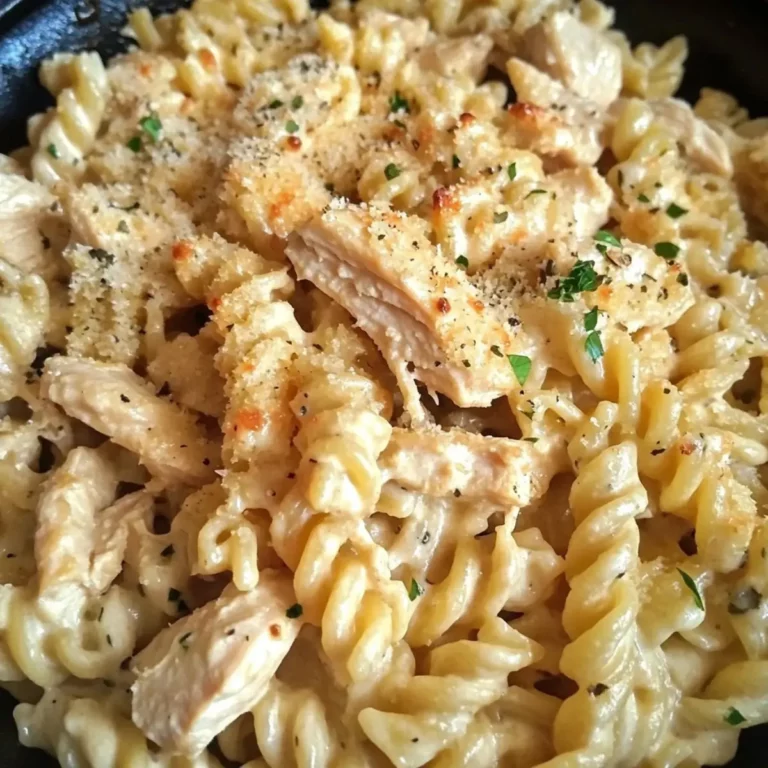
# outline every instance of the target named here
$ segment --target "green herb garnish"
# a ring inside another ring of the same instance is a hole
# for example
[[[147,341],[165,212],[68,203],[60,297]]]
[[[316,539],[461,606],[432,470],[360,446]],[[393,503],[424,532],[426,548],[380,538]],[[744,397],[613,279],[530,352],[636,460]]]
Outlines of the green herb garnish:
[[[736,708],[730,707],[724,717],[724,721],[730,725],[735,726],[739,725],[743,723],[747,720]]]
[[[505,222],[508,218],[508,212],[504,211],[502,212],[498,212],[494,213],[493,220],[496,224]]]
[[[546,190],[544,189],[534,189],[527,194],[524,199],[527,199],[533,195],[546,194]]]
[[[126,146],[135,153],[137,153],[141,150],[142,146],[142,142],[140,136],[134,136],[127,142]]]
[[[291,103],[292,109],[298,109],[302,107],[304,103],[303,96],[299,95],[294,97]]]
[[[688,213],[688,210],[683,208],[675,203],[671,203],[666,210],[667,215],[672,218],[676,219]]]
[[[294,120],[289,120],[285,125],[285,130],[290,134],[296,133],[299,129],[298,125]]]
[[[410,114],[410,106],[408,101],[400,95],[399,91],[396,91],[390,100],[390,112],[395,113],[402,111]]]
[[[456,258],[455,263],[461,268],[466,270],[469,265],[468,259],[463,255]]]
[[[693,595],[696,606],[701,610],[705,610],[703,602],[696,583],[690,575],[681,569],[677,568],[685,584],[692,593]]]
[[[549,298],[569,302],[574,302],[573,294],[596,290],[602,279],[594,269],[594,262],[577,260],[568,276],[557,282],[555,288],[551,290],[547,294]]]
[[[598,330],[597,331],[591,331],[585,339],[585,348],[589,356],[593,363],[595,362],[604,355],[604,351]]]
[[[162,129],[162,124],[158,117],[154,114],[148,116],[143,118],[139,121],[139,125],[144,132],[150,137],[153,143],[157,143]]]
[[[516,163],[511,163],[507,168],[507,173],[510,181],[514,181],[517,174]]]
[[[607,231],[603,230],[598,230],[594,236],[594,240],[609,245],[616,247],[621,247],[621,242],[611,233]]]
[[[489,348],[493,354],[498,357],[503,357],[504,355],[498,345],[493,345]]]
[[[424,593],[424,588],[414,579],[412,579],[408,593],[410,600],[413,601]]]
[[[269,104],[269,108],[272,109],[276,109],[283,106],[283,102],[279,99],[275,99]]]
[[[649,203],[650,199],[644,194],[640,194],[638,197],[638,201],[645,203]]]
[[[517,379],[521,386],[523,387],[530,373],[532,364],[529,357],[522,355],[508,355],[508,361]]]
[[[392,180],[400,175],[401,171],[399,167],[393,163],[389,163],[384,170],[384,174],[387,180]]]
[[[46,150],[53,158],[58,159],[60,156],[59,150],[55,144],[52,143],[47,146]]]
[[[594,331],[596,328],[599,310],[595,307],[584,315],[584,326],[585,330],[590,331]]]
[[[460,166],[460,158],[455,154],[453,154],[452,159],[452,167],[457,170]]]
[[[654,252],[659,256],[670,261],[675,259],[680,251],[680,247],[670,242],[659,242],[654,245]]]
[[[689,284],[689,279],[687,274],[685,273],[680,273],[676,278],[678,283],[684,286],[688,286]]]

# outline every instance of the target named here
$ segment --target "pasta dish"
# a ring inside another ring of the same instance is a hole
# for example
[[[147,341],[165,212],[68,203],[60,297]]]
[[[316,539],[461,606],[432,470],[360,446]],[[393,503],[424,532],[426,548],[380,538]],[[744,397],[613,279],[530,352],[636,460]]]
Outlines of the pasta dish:
[[[47,750],[66,768],[534,768],[696,768],[729,763],[742,730],[768,721],[768,119],[753,119],[732,95],[706,88],[694,105],[676,98],[687,52],[686,39],[634,45],[614,25],[614,11],[599,0],[337,0],[320,12],[303,0],[196,0],[190,9],[154,18],[141,8],[126,20],[131,50],[105,64],[95,52],[59,53],[41,64],[40,77],[56,105],[29,120],[28,145],[0,159],[0,684],[19,701],[13,713],[22,744]]]

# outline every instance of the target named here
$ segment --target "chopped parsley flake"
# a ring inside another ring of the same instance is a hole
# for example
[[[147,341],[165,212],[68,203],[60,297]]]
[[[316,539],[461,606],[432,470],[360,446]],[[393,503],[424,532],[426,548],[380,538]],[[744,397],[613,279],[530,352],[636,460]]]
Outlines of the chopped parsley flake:
[[[399,91],[396,91],[390,100],[390,112],[395,113],[403,111],[410,114],[410,106],[408,101],[400,95]]]
[[[157,143],[162,129],[162,123],[154,113],[148,116],[143,118],[139,121],[139,125],[144,132],[149,136],[153,143]]]
[[[687,274],[685,273],[680,273],[677,277],[677,282],[682,285],[684,286],[688,286],[689,284],[689,279]]]
[[[459,157],[455,154],[452,157],[452,167],[457,170],[460,166],[461,162]]]
[[[302,107],[304,103],[303,96],[299,95],[294,97],[291,103],[292,109],[298,109]]]
[[[605,354],[600,337],[599,332],[592,330],[585,339],[585,348],[589,356],[593,363]]]
[[[510,181],[514,181],[517,174],[516,163],[511,163],[507,168],[507,173]]]
[[[525,437],[524,440],[529,442],[534,443],[538,442],[539,438],[533,437]]]
[[[671,203],[666,210],[667,215],[671,218],[675,219],[679,218],[688,213],[688,210],[683,208],[675,203]]]
[[[681,569],[677,568],[685,584],[692,593],[693,595],[695,604],[700,610],[704,611],[704,605],[696,583],[690,575]]]
[[[507,356],[510,365],[517,379],[521,386],[524,385],[530,373],[532,363],[529,357],[522,355],[513,355],[515,354]]]
[[[286,610],[286,617],[291,619],[295,619],[300,617],[303,613],[303,608],[301,604],[295,603]]]
[[[456,258],[455,263],[461,268],[466,270],[469,265],[468,259],[463,255]]]
[[[598,242],[602,243],[616,247],[621,247],[621,243],[619,239],[615,237],[612,233],[604,230],[599,230],[594,234],[594,239]]]
[[[272,109],[276,109],[283,106],[283,102],[279,99],[275,99],[269,104],[269,108]]]
[[[542,189],[534,189],[528,193],[524,199],[527,199],[533,195],[546,194],[546,190]]]
[[[492,345],[490,348],[492,353],[496,356],[498,357],[502,357],[504,356],[501,350],[498,345]]]
[[[410,600],[413,601],[424,593],[424,588],[414,579],[412,579],[408,593]]]
[[[401,169],[397,165],[393,163],[389,163],[384,170],[384,174],[387,180],[392,180],[398,177],[401,173]]]
[[[290,134],[296,133],[299,129],[298,125],[294,120],[289,120],[285,125],[285,130]]]
[[[730,725],[735,726],[739,725],[743,723],[747,720],[735,707],[730,707],[724,717],[724,721]]]
[[[394,125],[404,130],[406,129],[406,125],[400,120],[395,120],[393,121]]]
[[[141,150],[142,146],[142,141],[139,135],[133,137],[127,142],[126,146],[135,153],[137,153]]]
[[[508,217],[508,212],[504,211],[502,212],[498,212],[494,213],[493,219],[494,223],[502,223],[506,221]]]
[[[638,201],[645,203],[649,203],[650,199],[644,194],[640,194],[638,197]]]
[[[675,259],[680,251],[680,247],[673,243],[669,242],[659,242],[654,245],[654,252],[659,256],[670,261]]]
[[[573,294],[586,291],[595,291],[603,278],[594,271],[594,262],[577,260],[568,276],[561,280],[557,281],[555,288],[551,290],[547,294],[549,298],[569,302],[574,301]]]
[[[47,146],[46,150],[50,156],[51,156],[57,160],[60,156],[59,150],[55,144],[52,143]]]
[[[594,331],[596,328],[599,310],[595,307],[584,315],[584,326],[585,330],[590,331]]]

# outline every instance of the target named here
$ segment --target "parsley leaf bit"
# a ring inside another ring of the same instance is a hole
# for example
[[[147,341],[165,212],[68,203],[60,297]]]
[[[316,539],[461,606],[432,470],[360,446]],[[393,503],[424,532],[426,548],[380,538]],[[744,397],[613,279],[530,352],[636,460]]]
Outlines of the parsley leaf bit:
[[[299,128],[298,124],[294,120],[289,120],[285,125],[285,131],[291,134],[298,132]]]
[[[667,260],[671,261],[675,259],[679,253],[680,247],[673,243],[669,242],[659,242],[654,245],[654,252],[659,256]]]
[[[524,200],[534,195],[546,194],[546,190],[544,189],[535,189],[531,191],[525,196]]]
[[[590,331],[594,331],[596,328],[599,310],[595,307],[584,315],[584,326],[585,330]]]
[[[452,167],[457,170],[460,166],[461,162],[459,157],[455,154],[452,157]]]
[[[739,725],[746,722],[747,718],[744,717],[740,711],[733,707],[730,707],[724,717],[724,721],[730,725],[735,726]]]
[[[530,373],[532,365],[531,359],[529,357],[522,355],[516,355],[512,354],[507,356],[510,365],[517,379],[521,386],[524,385]]]
[[[493,217],[494,223],[501,223],[505,222],[508,218],[508,212],[505,211],[501,212],[496,212]]]
[[[677,568],[685,584],[693,595],[696,606],[701,610],[705,610],[703,602],[696,583],[690,575],[681,569]]]
[[[46,150],[50,156],[51,156],[55,159],[59,159],[60,155],[59,151],[56,145],[51,143],[47,146]]]
[[[683,208],[675,203],[670,203],[666,210],[666,214],[671,218],[675,219],[679,218],[688,213],[687,209]]]
[[[592,330],[587,336],[585,340],[585,349],[591,360],[594,363],[604,355],[604,351],[599,333],[598,331]]]
[[[390,112],[395,113],[402,111],[410,114],[410,106],[408,100],[402,97],[397,90],[390,100]]]
[[[410,600],[413,601],[424,593],[424,588],[414,579],[412,579],[408,593]]]
[[[455,263],[461,268],[466,270],[469,265],[468,259],[462,255],[456,258]]]
[[[555,288],[551,290],[547,294],[549,298],[569,302],[574,301],[573,294],[588,291],[594,291],[601,284],[603,277],[594,270],[594,261],[583,261],[577,260],[568,276],[557,282]]]
[[[303,96],[299,95],[294,97],[291,103],[292,109],[298,109],[302,107],[304,103]]]
[[[137,153],[141,150],[142,146],[142,141],[140,136],[134,136],[127,142],[126,146],[135,153]]]
[[[507,168],[507,173],[510,181],[514,181],[517,174],[516,163],[511,163]]]
[[[396,178],[401,174],[401,170],[397,165],[393,163],[389,163],[384,170],[384,174],[387,180],[392,180]]]
[[[616,247],[621,247],[621,243],[619,239],[615,237],[612,233],[604,230],[599,230],[595,233],[594,238],[597,242],[602,243]]]
[[[159,139],[162,128],[162,124],[156,114],[150,114],[139,121],[140,128],[149,136],[153,143],[157,143]]]

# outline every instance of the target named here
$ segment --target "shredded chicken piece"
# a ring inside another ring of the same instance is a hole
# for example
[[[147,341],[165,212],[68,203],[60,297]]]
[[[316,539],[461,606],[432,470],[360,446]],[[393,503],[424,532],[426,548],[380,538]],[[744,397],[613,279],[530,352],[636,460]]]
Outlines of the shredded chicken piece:
[[[733,173],[733,163],[725,141],[706,121],[696,116],[690,105],[682,100],[671,98],[654,100],[649,102],[655,118],[674,138],[679,143],[688,159],[702,170],[729,178]]]
[[[418,409],[407,366],[413,364],[413,377],[447,395],[459,406],[486,405],[515,385],[513,374],[505,355],[517,352],[524,343],[522,334],[506,329],[462,270],[449,263],[427,239],[425,225],[419,219],[395,213],[383,206],[331,208],[301,229],[291,240],[286,252],[301,279],[308,279],[345,308],[378,346],[409,398],[409,408]]]
[[[410,430],[395,428],[391,439],[380,460],[386,479],[412,490],[435,496],[455,496],[469,499],[480,498],[498,504],[524,506],[542,494],[549,484],[554,467],[549,457],[542,453],[530,442],[478,435],[459,429],[444,431],[436,429]]]
[[[541,70],[556,78],[578,95],[604,106],[608,105],[618,97],[622,84],[621,54],[618,48],[598,31],[584,24],[568,12],[557,12],[528,29],[524,35],[523,44],[527,59]]]
[[[35,558],[38,566],[39,588],[41,593],[68,581],[101,590],[108,586],[121,569],[122,552],[112,547],[100,547],[99,567],[92,571],[91,563],[97,519],[114,498],[117,485],[117,477],[110,463],[104,460],[96,450],[80,447],[70,452],[65,462],[46,482],[37,506],[37,526],[35,534]],[[103,557],[108,552],[115,556]]]
[[[54,206],[55,198],[46,187],[14,173],[4,172],[0,169],[0,230],[2,234],[0,241],[0,258],[4,259],[25,273],[36,273],[48,280],[55,278],[61,273],[63,263],[58,255],[68,236],[68,228],[61,216],[61,206]]]
[[[209,440],[193,416],[172,402],[157,397],[142,378],[123,365],[115,365],[58,356],[48,359],[41,382],[41,394],[61,406],[67,414],[82,421],[111,438],[119,445],[138,454],[151,473],[166,481],[200,485],[212,481],[219,459],[217,445]]]
[[[425,46],[419,51],[416,60],[418,67],[424,70],[428,70],[447,78],[469,77],[473,82],[480,82],[484,76],[487,69],[491,52],[493,48],[493,41],[490,36],[483,34],[449,39],[441,39]]]
[[[290,573],[265,570],[256,588],[244,594],[229,586],[221,596],[161,632],[134,660],[134,669],[138,677],[133,687],[133,720],[151,740],[172,752],[191,755],[199,754],[212,739],[240,715],[253,708],[266,691],[268,684],[299,632],[303,622],[289,610],[295,602]]]
[[[517,103],[509,106],[506,124],[515,140],[515,144],[547,156],[555,157],[568,165],[593,165],[599,158],[603,150],[603,137],[605,114],[601,106],[580,97],[546,74],[520,59],[512,58],[507,63],[507,71],[517,96]]]

